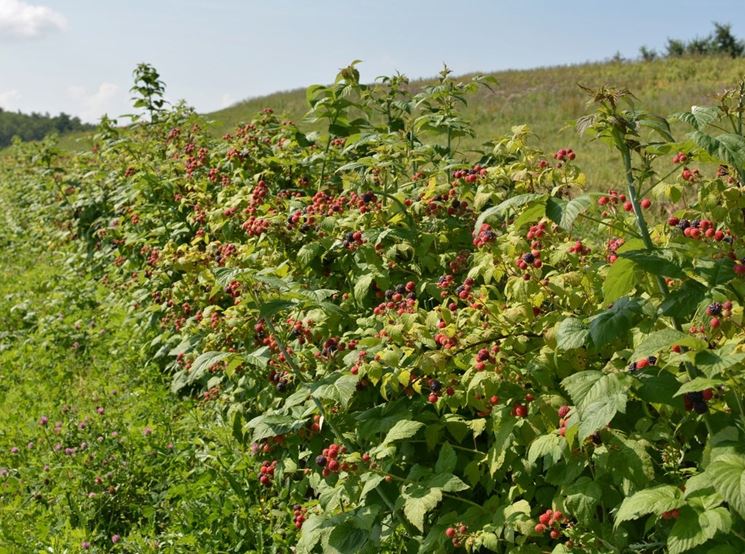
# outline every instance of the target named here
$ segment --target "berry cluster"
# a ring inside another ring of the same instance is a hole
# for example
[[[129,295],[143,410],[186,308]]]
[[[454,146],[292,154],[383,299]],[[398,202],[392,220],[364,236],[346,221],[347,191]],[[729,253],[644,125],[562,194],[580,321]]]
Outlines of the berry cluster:
[[[234,298],[238,298],[241,293],[241,286],[240,282],[236,280],[232,280],[225,288],[225,292],[229,295]]]
[[[317,456],[315,460],[316,464],[322,468],[322,473],[323,477],[327,477],[332,473],[338,473],[341,471],[347,471],[353,468],[345,462],[340,462],[338,457],[346,452],[346,447],[331,443],[328,447],[323,449],[321,455]]]
[[[558,412],[559,420],[559,433],[561,437],[565,436],[566,432],[566,428],[568,420],[567,421],[567,416],[571,410],[570,406],[564,405],[559,408]]]
[[[541,252],[538,246],[540,244],[534,241],[531,246],[532,247],[531,251],[523,254],[519,257],[515,259],[515,263],[518,268],[525,271],[530,266],[537,268],[542,267]]]
[[[532,225],[529,229],[526,235],[527,240],[539,239],[543,237],[545,233],[546,229],[546,223],[542,221],[536,225]]]
[[[291,327],[289,335],[292,339],[296,339],[301,345],[312,341],[312,333],[311,329],[312,325],[312,320],[304,324],[301,320],[297,320],[293,318],[287,318],[287,324]]]
[[[591,248],[586,246],[580,241],[576,241],[573,245],[569,247],[568,252],[573,253],[580,255],[586,255],[591,252]]]
[[[554,159],[561,162],[574,160],[576,156],[575,152],[571,149],[562,148],[554,153]]]
[[[634,372],[645,368],[649,366],[654,366],[657,362],[657,358],[654,356],[649,356],[649,357],[638,360],[629,364],[627,368],[629,372]]]
[[[363,239],[363,235],[361,231],[356,231],[352,232],[347,232],[344,236],[342,242],[342,246],[350,250],[355,250],[361,246],[366,241]]]
[[[447,298],[448,294],[447,290],[453,286],[454,282],[454,278],[452,274],[447,274],[441,276],[436,284],[437,287],[441,289],[441,293],[440,294],[442,298]]]
[[[430,393],[428,396],[428,402],[433,403],[433,404],[437,402],[440,394],[442,390],[442,384],[439,380],[435,379],[429,379],[429,387]]]
[[[718,242],[720,241],[731,242],[731,238],[730,233],[720,229],[716,229],[713,223],[709,220],[693,220],[683,219],[673,216],[667,219],[668,225],[676,228],[682,231],[684,236],[694,239],[708,238]]]
[[[277,391],[281,393],[286,391],[292,379],[291,375],[285,370],[279,371],[272,369],[269,373],[268,378],[270,382],[274,383]]]
[[[475,282],[473,278],[466,278],[463,285],[458,286],[455,290],[455,294],[462,300],[466,300],[470,297],[472,288]]]
[[[300,529],[306,519],[306,512],[305,508],[298,504],[293,505],[294,526],[298,529]]]
[[[249,236],[256,237],[261,235],[268,230],[270,224],[269,220],[262,218],[258,218],[254,216],[250,216],[242,225],[242,228]]]
[[[713,389],[706,389],[707,390],[687,393],[683,396],[685,411],[693,411],[699,414],[704,414],[708,412],[708,408],[707,401],[713,398],[714,393]]]
[[[482,247],[491,242],[495,240],[497,236],[495,232],[489,224],[484,223],[481,226],[478,233],[474,235],[473,241],[473,245],[478,248]]]
[[[267,487],[271,486],[275,470],[277,465],[277,460],[270,461],[266,461],[262,462],[259,473],[260,473],[259,481],[262,485]]]
[[[477,353],[475,357],[475,361],[474,366],[477,371],[483,371],[486,367],[487,364],[491,364],[495,363],[495,355],[500,352],[500,348],[498,344],[494,344],[490,349],[485,348],[481,348]]]
[[[452,542],[453,547],[459,548],[463,545],[463,540],[467,537],[468,533],[468,528],[465,524],[461,523],[453,527],[449,527],[445,530],[445,534]]]
[[[613,263],[618,259],[617,251],[626,241],[622,238],[613,238],[608,241],[607,246],[607,259],[609,263]]]
[[[678,519],[680,515],[680,513],[678,509],[674,509],[672,510],[666,511],[661,514],[661,517],[663,520]]]
[[[457,170],[453,174],[454,179],[462,179],[468,183],[472,183],[476,182],[479,178],[487,176],[487,169],[482,167],[480,164],[476,164],[470,169]]]
[[[416,282],[410,281],[405,284],[399,284],[393,289],[386,290],[384,294],[385,301],[376,306],[372,312],[376,315],[380,315],[394,309],[399,316],[405,313],[413,313],[415,308],[416,298]]]
[[[683,152],[678,152],[672,159],[672,163],[676,164],[680,164],[684,163],[688,161],[688,156]]]
[[[681,178],[685,181],[690,183],[695,181],[702,176],[701,175],[699,169],[695,168],[692,170],[685,166],[681,173]]]
[[[542,534],[548,531],[551,539],[556,540],[562,537],[561,524],[568,524],[568,518],[559,511],[549,509],[539,516],[539,522],[534,529],[537,534]]]

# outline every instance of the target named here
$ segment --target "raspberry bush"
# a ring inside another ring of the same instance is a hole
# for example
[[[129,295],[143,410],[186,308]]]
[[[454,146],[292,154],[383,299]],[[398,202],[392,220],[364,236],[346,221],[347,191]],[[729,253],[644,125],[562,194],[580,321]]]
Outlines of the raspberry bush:
[[[743,325],[745,205],[745,84],[724,94],[718,106],[693,108],[672,117],[691,131],[676,140],[667,119],[636,108],[627,90],[589,90],[593,112],[578,121],[578,131],[608,143],[618,157],[619,183],[587,184],[580,168],[582,153],[569,146],[547,155],[531,147],[529,128],[517,125],[509,136],[488,141],[479,152],[460,152],[458,139],[473,132],[458,111],[473,90],[494,85],[480,78],[458,83],[445,68],[437,84],[415,93],[402,75],[365,85],[353,63],[331,85],[308,88],[309,119],[325,131],[310,133],[267,110],[219,141],[210,137],[202,119],[182,104],[166,110],[153,89],[146,100],[159,110],[124,129],[104,120],[92,151],[67,157],[44,144],[31,154],[26,146],[4,160],[4,183],[50,202],[31,212],[72,243],[70,257],[130,312],[133,341],[171,377],[172,392],[217,402],[256,475],[253,491],[287,510],[286,528],[296,534],[296,552],[454,551],[483,552],[742,552],[745,547],[745,442]]]

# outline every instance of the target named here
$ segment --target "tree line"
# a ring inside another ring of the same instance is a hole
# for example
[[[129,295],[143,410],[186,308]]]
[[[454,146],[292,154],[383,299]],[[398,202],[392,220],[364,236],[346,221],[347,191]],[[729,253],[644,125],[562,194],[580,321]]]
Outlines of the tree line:
[[[0,148],[9,145],[16,136],[25,141],[42,139],[51,132],[65,133],[75,131],[93,129],[93,125],[84,123],[77,117],[71,116],[63,112],[56,116],[38,113],[25,114],[20,112],[7,111],[0,108]]]

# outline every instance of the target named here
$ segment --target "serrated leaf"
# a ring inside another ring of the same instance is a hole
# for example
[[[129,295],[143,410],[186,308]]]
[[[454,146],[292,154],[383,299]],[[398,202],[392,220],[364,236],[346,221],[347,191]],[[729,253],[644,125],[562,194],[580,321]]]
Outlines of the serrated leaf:
[[[700,350],[707,347],[706,342],[690,334],[671,328],[666,328],[652,333],[646,336],[642,342],[637,346],[631,358],[634,361],[664,352],[669,352],[673,345],[677,345],[689,347],[693,350]]]
[[[451,445],[447,442],[441,447],[435,467],[435,473],[452,473],[456,466],[457,460],[457,455]]]
[[[204,376],[205,374],[212,366],[229,358],[235,356],[235,354],[230,352],[224,352],[210,351],[202,354],[194,360],[187,378],[187,383],[192,384]]]
[[[582,321],[576,318],[565,318],[557,327],[556,335],[557,349],[564,351],[580,348],[585,346],[589,334],[589,330]]]
[[[745,519],[745,457],[734,454],[726,454],[719,457],[710,464],[705,473],[710,476],[711,482],[715,488],[733,509],[737,511],[741,517]]]
[[[370,272],[359,277],[356,281],[354,287],[354,296],[357,301],[360,302],[366,298],[369,291],[370,287],[374,280],[374,277]]]
[[[641,490],[631,496],[624,499],[615,516],[615,527],[625,521],[631,520],[649,514],[654,514],[659,515],[665,512],[681,507],[684,503],[682,493],[680,489],[671,485],[661,485],[656,487]]]
[[[690,279],[683,282],[681,286],[671,292],[663,302],[659,306],[660,312],[664,315],[676,318],[684,318],[693,313],[698,305],[704,298],[707,291],[706,287],[697,281]]]
[[[699,377],[697,377],[681,386],[675,394],[675,397],[683,395],[692,392],[702,391],[710,388],[714,388],[723,383],[721,380],[717,380]]]
[[[631,260],[620,258],[610,265],[603,282],[603,295],[605,302],[610,303],[627,294],[633,289],[636,283],[636,278],[635,265]]]
[[[441,473],[434,476],[427,481],[426,486],[431,487],[438,488],[446,492],[458,492],[469,489],[469,486],[459,478],[451,473]]]
[[[479,231],[482,225],[489,217],[496,216],[502,216],[512,209],[518,208],[535,200],[546,196],[542,194],[532,193],[527,193],[519,195],[512,196],[499,204],[486,210],[480,214],[474,226],[475,233]]]
[[[410,438],[416,434],[425,425],[421,422],[409,420],[399,420],[388,432],[381,446],[385,446],[395,441]]]
[[[357,384],[359,380],[358,376],[350,374],[345,374],[326,384],[318,384],[313,387],[312,395],[316,398],[327,400],[338,403],[345,407],[349,404],[356,390]]]
[[[564,500],[565,506],[570,513],[579,519],[588,519],[593,517],[595,508],[602,498],[602,489],[600,485],[587,476],[581,477],[564,491]]]
[[[745,360],[745,353],[737,352],[726,353],[719,350],[706,350],[698,352],[695,357],[695,363],[709,378],[713,378]]]
[[[361,476],[361,480],[364,484],[362,490],[360,494],[360,500],[364,499],[367,495],[377,487],[384,479],[382,475],[374,473],[367,473]]]
[[[684,277],[683,269],[677,264],[671,260],[665,257],[663,252],[644,250],[635,250],[633,251],[626,251],[619,254],[622,258],[631,260],[637,266],[643,270],[654,275],[670,277],[678,279]]]
[[[565,441],[557,435],[553,434],[539,436],[539,437],[532,441],[528,453],[528,460],[532,465],[540,458],[546,456],[550,456],[554,464],[557,463],[562,457]]]
[[[622,297],[615,301],[613,307],[595,316],[590,323],[590,335],[594,344],[598,348],[607,344],[615,339],[623,338],[637,322],[641,315],[641,306],[637,300],[626,297]]]
[[[689,507],[685,507],[680,510],[680,515],[673,526],[668,537],[667,544],[669,554],[679,554],[705,543],[712,538],[719,532],[728,532],[731,526],[731,517],[728,511],[722,507],[702,512],[697,512]]]
[[[437,488],[426,488],[420,485],[414,485],[406,488],[402,493],[402,497],[404,500],[404,513],[406,517],[420,532],[424,532],[424,519],[427,513],[435,508],[442,498],[442,491]]]

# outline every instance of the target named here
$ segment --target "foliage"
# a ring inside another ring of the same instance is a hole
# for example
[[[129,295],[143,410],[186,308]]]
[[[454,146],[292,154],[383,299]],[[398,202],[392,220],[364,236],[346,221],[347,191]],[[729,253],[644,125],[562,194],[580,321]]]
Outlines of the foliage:
[[[742,551],[744,441],[742,328],[745,262],[740,258],[745,227],[741,165],[743,86],[724,95],[718,107],[695,108],[677,118],[695,131],[678,141],[667,119],[637,107],[630,92],[607,87],[589,91],[595,111],[577,122],[579,130],[616,150],[625,182],[622,191],[588,192],[580,154],[565,146],[548,157],[531,146],[526,125],[467,153],[454,138],[473,133],[461,107],[488,82],[478,76],[460,84],[444,69],[437,83],[412,93],[401,75],[363,85],[354,62],[331,84],[308,88],[309,115],[321,129],[309,134],[268,110],[219,141],[202,130],[202,120],[183,106],[159,112],[151,123],[122,130],[102,125],[93,150],[64,159],[48,144],[44,156],[22,147],[4,161],[4,185],[54,200],[30,214],[51,220],[70,243],[66,256],[109,293],[108,302],[128,311],[134,344],[169,377],[172,391],[219,405],[239,455],[215,454],[232,486],[260,505],[292,506],[292,521],[270,520],[275,548],[294,543],[298,552],[449,551],[507,552]],[[710,175],[697,161],[718,165]]]

